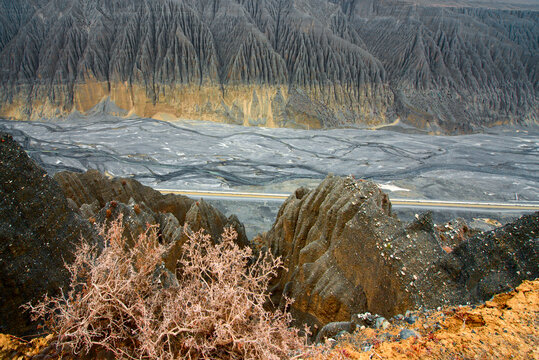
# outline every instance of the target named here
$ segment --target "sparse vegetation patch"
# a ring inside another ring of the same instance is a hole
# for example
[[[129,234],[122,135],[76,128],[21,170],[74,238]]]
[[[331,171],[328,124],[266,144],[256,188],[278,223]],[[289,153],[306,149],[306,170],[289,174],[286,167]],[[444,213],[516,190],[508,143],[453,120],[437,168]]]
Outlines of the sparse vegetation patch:
[[[103,250],[82,242],[75,252],[75,260],[68,268],[71,274],[72,288],[58,297],[46,297],[41,303],[29,307],[36,318],[44,319],[48,327],[58,334],[57,346],[61,352],[73,354],[88,354],[93,351],[106,350],[118,358],[187,359],[283,359],[306,352],[305,338],[300,337],[297,329],[290,327],[291,316],[287,313],[266,311],[264,305],[268,299],[266,290],[269,281],[281,265],[281,261],[268,254],[258,257],[253,264],[247,265],[253,257],[250,247],[241,248],[233,242],[237,234],[231,229],[225,230],[220,241],[214,245],[209,236],[200,231],[189,235],[189,240],[184,244],[177,277],[164,267],[162,259],[169,247],[159,243],[156,227],[151,227],[139,237],[134,246],[128,250],[123,234],[122,219],[119,218],[101,232],[107,242]]]

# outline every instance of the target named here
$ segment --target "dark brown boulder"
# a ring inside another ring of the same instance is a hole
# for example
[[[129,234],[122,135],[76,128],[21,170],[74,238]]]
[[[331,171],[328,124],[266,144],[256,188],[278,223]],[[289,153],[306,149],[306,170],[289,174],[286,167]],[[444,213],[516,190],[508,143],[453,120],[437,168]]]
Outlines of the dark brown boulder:
[[[203,228],[215,239],[219,239],[224,227],[232,226],[238,233],[238,243],[244,245],[249,244],[243,226],[234,215],[228,218],[218,210],[202,200],[197,201],[182,195],[163,194],[133,179],[125,178],[110,178],[96,170],[90,170],[84,173],[62,172],[55,174],[54,178],[59,183],[67,198],[71,198],[86,216],[94,216],[102,209],[107,207],[110,202],[129,204],[140,209],[144,206],[154,219],[150,224],[158,224],[159,214],[172,213],[181,227],[186,222],[194,232]]]
[[[89,222],[80,217],[68,207],[68,203],[58,184],[33,162],[19,145],[8,134],[0,133],[0,310],[0,331],[18,335],[28,334],[36,331],[36,324],[31,322],[29,314],[19,307],[30,301],[35,302],[47,293],[56,296],[60,287],[66,287],[69,283],[69,275],[64,266],[64,261],[68,262],[73,258],[72,253],[74,246],[82,237],[90,241],[96,241],[97,237]]]
[[[295,298],[290,310],[297,320],[320,326],[334,321],[349,321],[351,315],[368,311],[388,317],[412,308],[423,306],[429,308],[445,305],[484,300],[504,286],[515,286],[524,278],[538,277],[537,226],[537,214],[524,221],[525,225],[518,227],[520,236],[510,236],[508,231],[482,234],[463,241],[449,252],[428,214],[420,217],[410,224],[403,224],[392,213],[388,197],[373,182],[329,176],[315,190],[300,189],[284,203],[271,230],[262,237],[262,241],[275,256],[282,256],[287,271],[281,273],[273,286],[273,303],[283,303],[283,296]]]

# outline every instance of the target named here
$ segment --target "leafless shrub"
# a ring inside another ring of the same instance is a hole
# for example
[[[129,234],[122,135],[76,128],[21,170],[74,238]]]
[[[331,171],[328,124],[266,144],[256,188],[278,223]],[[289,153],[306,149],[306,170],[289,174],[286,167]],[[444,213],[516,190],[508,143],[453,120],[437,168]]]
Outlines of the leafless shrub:
[[[122,220],[120,217],[103,233],[108,243],[101,252],[83,241],[76,250],[76,261],[67,267],[71,274],[72,289],[58,297],[47,297],[40,303],[29,307],[36,318],[45,319],[49,328],[58,334],[58,347],[62,352],[74,354],[86,354],[93,350],[107,350],[119,358],[184,359],[270,359],[299,358],[309,350],[297,329],[290,327],[291,318],[288,313],[266,311],[263,304],[268,300],[267,287],[270,280],[281,266],[281,261],[268,254],[259,257],[256,263],[248,266],[252,254],[249,248],[240,248],[233,242],[237,235],[231,228],[224,231],[221,242],[214,245],[209,237],[201,231],[190,235],[184,247],[175,286],[164,286],[160,275],[167,274],[161,260],[168,248],[159,243],[156,227],[149,227],[148,231],[139,237],[132,249],[126,249],[126,241],[122,236]]]

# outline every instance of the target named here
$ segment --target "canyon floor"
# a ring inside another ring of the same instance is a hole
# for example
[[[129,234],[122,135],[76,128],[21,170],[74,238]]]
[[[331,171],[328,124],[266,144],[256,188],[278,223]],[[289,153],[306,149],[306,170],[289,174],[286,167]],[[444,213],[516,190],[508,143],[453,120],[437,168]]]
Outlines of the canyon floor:
[[[85,171],[93,168],[117,177],[129,177],[154,188],[166,189],[216,190],[291,194],[299,186],[315,187],[329,173],[377,181],[391,198],[501,202],[539,202],[539,185],[539,131],[535,128],[492,128],[481,134],[454,136],[432,136],[420,133],[403,133],[401,128],[372,131],[357,129],[315,131],[243,127],[198,121],[163,122],[151,119],[113,117],[101,114],[90,116],[73,116],[67,119],[32,122],[19,122],[0,120],[0,129],[10,132],[35,161],[52,174],[61,171]],[[281,203],[270,201],[213,201],[225,213],[236,213],[245,224],[249,238],[270,228]],[[446,212],[433,214],[438,224],[460,216],[471,222],[475,219],[491,218],[505,224],[522,214],[512,212]],[[399,216],[409,220],[422,209],[400,210]]]

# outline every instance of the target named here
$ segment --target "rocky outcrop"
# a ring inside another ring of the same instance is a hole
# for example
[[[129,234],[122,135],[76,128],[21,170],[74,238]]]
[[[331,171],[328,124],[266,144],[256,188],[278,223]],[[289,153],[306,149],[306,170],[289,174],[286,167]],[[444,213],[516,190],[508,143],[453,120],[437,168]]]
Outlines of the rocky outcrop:
[[[200,119],[255,126],[314,128],[382,124],[398,119],[433,131],[466,132],[485,126],[507,123],[537,123],[539,117],[537,60],[539,56],[536,35],[539,24],[536,11],[477,8],[426,2],[420,5],[402,1],[312,0],[138,0],[134,1],[46,0],[1,0],[0,8],[0,116],[22,119],[61,116],[76,110],[83,112],[107,108],[117,114],[131,113],[162,119],[177,118]],[[101,106],[113,102],[116,106]]]
[[[31,322],[29,312],[23,312],[20,306],[29,302],[36,303],[46,294],[57,296],[60,288],[67,289],[70,283],[69,275],[64,265],[73,260],[73,251],[82,239],[103,246],[97,231],[93,224],[106,226],[121,215],[128,245],[151,225],[157,226],[160,241],[171,245],[163,260],[167,269],[157,269],[162,282],[174,281],[174,275],[182,246],[188,238],[183,226],[188,223],[190,231],[197,231],[203,227],[217,242],[224,228],[231,226],[238,232],[237,242],[244,247],[248,245],[244,227],[235,216],[226,217],[220,212],[202,200],[196,201],[183,196],[164,195],[131,179],[110,179],[97,171],[89,171],[83,174],[59,173],[52,178],[34,163],[10,135],[0,132],[0,331],[21,335],[35,332],[37,324]]]
[[[88,242],[97,242],[97,235],[89,223],[69,208],[68,203],[57,183],[52,179],[30,159],[21,147],[7,134],[0,132],[0,329],[14,334],[23,335],[36,330],[36,324],[31,323],[29,314],[19,307],[30,301],[35,302],[47,293],[51,295],[58,295],[58,289],[69,285],[69,275],[63,263],[68,262],[73,258],[73,247],[80,242],[81,235]]]
[[[174,235],[179,227],[187,223],[192,231],[204,229],[215,239],[219,239],[224,228],[232,226],[238,233],[238,243],[245,247],[248,243],[244,227],[235,215],[227,217],[218,210],[202,200],[197,201],[181,195],[163,194],[132,179],[126,178],[109,178],[96,170],[90,170],[84,173],[62,172],[57,173],[53,176],[64,192],[66,197],[74,202],[74,206],[86,219],[100,220],[115,219],[121,212],[126,220],[131,219],[133,223],[130,237],[133,238],[146,229],[146,224],[159,224],[162,234],[169,239],[176,239],[178,234]],[[107,217],[107,210],[111,211]],[[131,227],[127,225],[126,230]]]
[[[447,269],[455,276],[453,280],[463,287],[472,301],[478,300],[486,300],[495,294],[516,287],[523,279],[535,279],[539,277],[539,212],[521,217],[516,221],[499,228],[479,234],[460,244],[453,250],[451,262],[440,263],[443,266],[447,265]]]
[[[286,269],[278,276],[273,289],[273,303],[284,303],[284,297],[295,298],[290,310],[297,320],[320,326],[335,321],[348,321],[353,314],[369,312],[389,317],[405,310],[420,307],[434,308],[441,305],[479,301],[486,299],[500,289],[515,286],[522,280],[539,276],[537,265],[539,258],[538,241],[539,213],[525,217],[518,222],[500,229],[464,239],[452,249],[440,235],[429,216],[421,216],[410,224],[403,224],[393,215],[388,197],[372,182],[329,176],[315,190],[299,189],[282,205],[273,228],[260,239],[275,256],[282,256]]]

